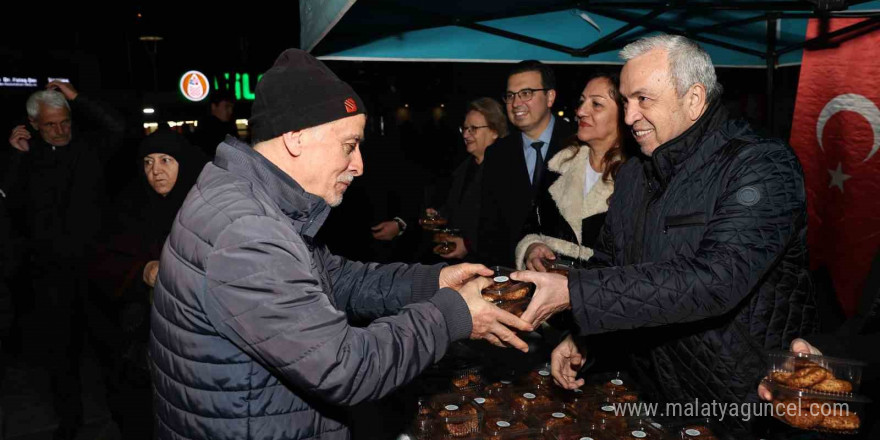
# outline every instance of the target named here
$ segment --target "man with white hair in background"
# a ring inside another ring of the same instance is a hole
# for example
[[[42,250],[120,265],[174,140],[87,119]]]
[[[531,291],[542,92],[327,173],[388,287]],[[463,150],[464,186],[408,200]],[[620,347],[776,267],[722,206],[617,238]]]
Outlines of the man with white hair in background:
[[[537,282],[537,291],[523,319],[535,324],[560,311],[570,308],[582,336],[625,329],[634,372],[650,395],[661,401],[685,403],[716,401],[731,404],[757,402],[756,387],[766,369],[764,351],[786,349],[794,338],[814,331],[816,320],[813,292],[807,268],[805,191],[801,167],[792,149],[782,141],[758,137],[745,122],[731,120],[720,102],[721,92],[709,54],[693,42],[681,36],[661,35],[634,41],[620,52],[626,62],[622,70],[620,91],[624,100],[626,121],[643,153],[628,160],[620,169],[604,226],[587,269],[571,271],[567,278],[557,274],[522,272],[512,277]],[[583,384],[575,375],[589,354],[570,336],[555,349],[551,358],[553,379],[568,389]],[[744,429],[741,418],[726,417],[723,421]]]
[[[60,421],[55,438],[73,438],[83,418],[79,367],[84,325],[83,301],[87,291],[84,261],[87,251],[100,227],[101,203],[105,199],[104,166],[121,143],[124,127],[124,121],[111,110],[80,94],[70,83],[54,81],[47,84],[47,89],[33,93],[26,102],[28,125],[15,126],[9,138],[9,144],[13,149],[5,180],[10,185],[2,190],[8,195],[10,212],[17,229],[26,237],[27,257],[22,259],[32,281],[36,317],[41,325],[34,326],[36,340],[26,341],[37,347],[50,373],[55,409]],[[90,132],[82,128],[94,127]]]

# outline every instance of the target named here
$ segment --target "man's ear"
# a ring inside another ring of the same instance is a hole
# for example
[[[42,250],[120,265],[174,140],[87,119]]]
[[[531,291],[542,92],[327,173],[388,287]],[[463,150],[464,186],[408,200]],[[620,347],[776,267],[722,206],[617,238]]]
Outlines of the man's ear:
[[[552,108],[553,104],[554,105],[557,94],[555,89],[551,89],[546,91],[547,95],[547,98],[548,108]]]
[[[294,157],[299,157],[302,153],[302,139],[303,131],[295,131],[289,132],[282,134],[282,140],[284,144],[285,148],[290,155]]]
[[[31,126],[34,130],[39,131],[38,124],[37,120],[29,116],[28,119],[29,122]]]
[[[690,87],[685,97],[686,101],[686,108],[689,119],[693,122],[698,120],[702,115],[707,102],[707,95],[705,86],[699,82]]]

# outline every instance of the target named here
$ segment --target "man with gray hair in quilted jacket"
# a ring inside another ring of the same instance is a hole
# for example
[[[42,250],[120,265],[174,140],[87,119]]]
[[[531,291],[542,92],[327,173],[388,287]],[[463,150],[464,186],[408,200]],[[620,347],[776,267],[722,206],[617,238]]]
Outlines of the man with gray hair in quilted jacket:
[[[792,149],[781,140],[758,137],[745,122],[731,120],[720,102],[721,91],[710,56],[694,42],[680,36],[658,35],[632,42],[620,52],[626,62],[622,70],[620,91],[624,101],[625,119],[643,153],[628,160],[620,169],[606,219],[587,269],[571,271],[567,278],[557,274],[521,272],[512,277],[537,282],[538,290],[523,319],[536,324],[560,310],[571,309],[581,336],[624,330],[633,369],[651,396],[660,401],[740,404],[757,402],[756,387],[766,370],[764,352],[785,349],[794,338],[814,331],[816,320],[813,290],[807,268],[805,188],[801,167]],[[565,388],[577,388],[576,371],[589,355],[571,336],[558,345],[551,358],[553,377]],[[723,421],[738,429],[748,429],[743,418],[729,416]]]

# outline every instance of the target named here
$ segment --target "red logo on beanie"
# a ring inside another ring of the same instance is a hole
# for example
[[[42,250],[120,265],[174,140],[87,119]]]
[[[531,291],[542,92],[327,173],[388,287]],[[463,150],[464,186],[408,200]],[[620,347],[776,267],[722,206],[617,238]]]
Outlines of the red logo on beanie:
[[[344,103],[347,113],[353,113],[357,111],[357,105],[354,99],[353,98],[349,98],[344,101]]]

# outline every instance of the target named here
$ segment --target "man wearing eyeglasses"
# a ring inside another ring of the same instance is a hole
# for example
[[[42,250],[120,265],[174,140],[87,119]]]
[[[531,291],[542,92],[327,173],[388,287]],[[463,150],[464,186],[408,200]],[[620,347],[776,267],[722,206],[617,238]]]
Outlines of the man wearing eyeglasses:
[[[546,162],[561,149],[563,140],[571,134],[570,128],[562,121],[557,121],[550,111],[556,99],[555,76],[550,67],[534,60],[526,60],[515,65],[508,76],[507,87],[503,96],[508,119],[520,131],[498,141],[493,147],[487,150],[485,161],[479,240],[482,244],[477,259],[487,264],[513,266],[515,248],[538,194],[545,191],[553,181],[546,169]]]

